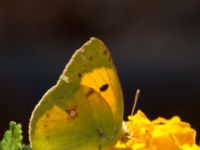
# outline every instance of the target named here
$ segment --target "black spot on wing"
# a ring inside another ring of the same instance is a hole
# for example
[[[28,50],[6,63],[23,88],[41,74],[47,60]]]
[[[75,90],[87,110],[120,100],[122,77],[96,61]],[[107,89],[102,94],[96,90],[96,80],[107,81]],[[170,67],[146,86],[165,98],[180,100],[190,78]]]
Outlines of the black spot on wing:
[[[103,55],[106,55],[107,54],[107,50],[106,49],[103,51]]]
[[[112,58],[110,54],[108,58],[109,62],[112,62]]]
[[[86,64],[83,65],[85,66],[83,67],[88,68],[88,65]]]
[[[109,86],[107,83],[105,84],[104,84],[98,89],[102,92],[103,92],[107,90]]]
[[[94,93],[94,90],[92,88],[86,93],[86,97],[88,97]]]
[[[45,130],[48,126],[47,124],[44,124],[43,128],[44,127]]]
[[[78,73],[78,77],[81,78],[82,76],[82,74],[80,73]]]
[[[50,136],[46,136],[46,140],[50,140]]]
[[[92,55],[91,57],[90,55],[89,60],[92,61],[93,59]]]
[[[46,116],[48,118],[51,116],[47,113]]]

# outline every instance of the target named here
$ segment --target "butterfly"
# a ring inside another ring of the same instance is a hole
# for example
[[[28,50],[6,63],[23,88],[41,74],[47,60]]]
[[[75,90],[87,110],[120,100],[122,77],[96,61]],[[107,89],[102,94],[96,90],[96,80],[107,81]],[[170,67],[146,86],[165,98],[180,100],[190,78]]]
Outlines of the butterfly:
[[[103,42],[96,38],[92,38],[75,52],[55,85],[47,91],[33,110],[29,126],[29,137],[31,146],[33,150],[101,150],[110,148],[119,138],[121,134],[124,108],[123,103],[123,95],[120,83],[115,66],[113,63],[111,55],[109,51]]]

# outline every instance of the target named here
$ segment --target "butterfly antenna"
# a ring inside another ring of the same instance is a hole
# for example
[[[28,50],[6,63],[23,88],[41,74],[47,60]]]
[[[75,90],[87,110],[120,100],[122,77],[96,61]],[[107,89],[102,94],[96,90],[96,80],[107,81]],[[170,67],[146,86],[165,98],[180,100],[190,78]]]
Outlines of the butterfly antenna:
[[[131,113],[131,115],[133,115],[137,104],[140,93],[140,89],[137,89],[136,92],[133,105]]]

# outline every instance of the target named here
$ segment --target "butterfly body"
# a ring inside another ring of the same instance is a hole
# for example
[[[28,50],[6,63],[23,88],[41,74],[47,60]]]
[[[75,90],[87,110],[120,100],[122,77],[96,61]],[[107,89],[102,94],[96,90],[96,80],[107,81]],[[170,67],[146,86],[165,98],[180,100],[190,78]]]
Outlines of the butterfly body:
[[[99,40],[95,38],[91,38],[91,40],[85,44],[78,50],[74,54],[59,79],[56,85],[47,91],[35,108],[30,121],[30,141],[33,150],[89,150],[99,150],[108,148],[114,144],[120,135],[123,116],[123,97],[121,88],[117,73],[109,52],[104,44]]]

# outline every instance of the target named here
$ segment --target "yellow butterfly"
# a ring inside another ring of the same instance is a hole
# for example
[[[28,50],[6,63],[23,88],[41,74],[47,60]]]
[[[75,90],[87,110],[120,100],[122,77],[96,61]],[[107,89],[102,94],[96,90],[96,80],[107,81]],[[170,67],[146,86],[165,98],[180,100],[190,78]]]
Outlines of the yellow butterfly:
[[[121,87],[116,70],[109,51],[102,41],[95,38],[92,38],[75,52],[70,61],[67,65],[59,79],[56,85],[47,91],[35,108],[32,114],[29,127],[30,140],[31,146],[33,150],[100,150],[107,149],[115,144],[120,135],[122,129],[123,111],[123,97]]]

